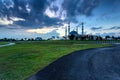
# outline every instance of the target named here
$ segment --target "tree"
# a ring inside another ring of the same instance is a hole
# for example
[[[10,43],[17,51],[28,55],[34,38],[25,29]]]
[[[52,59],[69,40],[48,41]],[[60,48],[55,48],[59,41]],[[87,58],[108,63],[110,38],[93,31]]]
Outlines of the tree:
[[[24,41],[23,37],[20,41]]]
[[[115,38],[116,37],[112,36],[112,39],[115,40]]]
[[[106,40],[111,37],[108,35],[106,36],[105,37]]]
[[[55,37],[59,40],[59,36]]]
[[[26,42],[27,39],[28,38],[24,38]]]

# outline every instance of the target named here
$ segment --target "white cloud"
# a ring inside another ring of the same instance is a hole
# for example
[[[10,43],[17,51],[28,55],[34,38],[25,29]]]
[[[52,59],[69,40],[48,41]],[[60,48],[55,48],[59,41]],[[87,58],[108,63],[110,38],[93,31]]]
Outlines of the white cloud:
[[[21,18],[15,17],[10,17],[11,20],[16,21],[24,21],[26,20]]]
[[[52,18],[53,17],[59,17],[55,14],[56,13],[52,11],[48,8],[50,7],[48,7],[45,12],[45,14]]]
[[[51,28],[49,28],[45,27],[41,29],[30,29],[26,30],[27,32],[34,33],[45,34],[53,31],[54,30],[58,29],[56,28],[49,27]]]
[[[5,17],[4,19],[0,19],[0,24],[2,25],[6,25],[13,24],[13,21],[9,20],[8,21]]]
[[[55,31],[59,33],[61,37],[64,36],[65,36],[65,29],[66,25],[64,26],[62,26],[58,28],[50,27],[45,27],[41,29],[30,29],[26,30],[26,32],[33,33],[44,34],[49,33],[55,30]]]
[[[3,18],[0,18],[0,24],[3,25],[8,25],[13,24],[14,21],[20,21],[18,20],[25,21],[24,19],[15,17],[10,17],[10,20],[7,19],[7,17]]]
[[[26,5],[26,10],[27,10],[29,14],[31,11],[29,4]]]
[[[55,2],[54,0],[46,10],[44,13],[48,16],[52,18],[57,17],[58,17],[63,20],[65,19],[67,14],[65,10],[63,10],[62,6],[61,6],[64,0],[60,0],[59,2],[59,0],[55,0]],[[57,11],[51,10],[49,9],[52,7],[54,6],[58,7],[58,10]]]

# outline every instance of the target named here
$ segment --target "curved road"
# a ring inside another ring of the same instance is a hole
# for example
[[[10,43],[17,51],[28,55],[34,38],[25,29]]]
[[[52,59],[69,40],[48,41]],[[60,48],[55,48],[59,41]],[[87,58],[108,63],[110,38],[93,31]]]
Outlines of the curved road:
[[[14,43],[10,43],[6,44],[0,45],[0,47],[11,46],[16,44]]]
[[[120,45],[115,45],[114,47],[104,48],[92,49],[79,51],[73,52],[73,53],[62,58],[54,62],[42,70],[38,72],[27,80],[120,80]]]

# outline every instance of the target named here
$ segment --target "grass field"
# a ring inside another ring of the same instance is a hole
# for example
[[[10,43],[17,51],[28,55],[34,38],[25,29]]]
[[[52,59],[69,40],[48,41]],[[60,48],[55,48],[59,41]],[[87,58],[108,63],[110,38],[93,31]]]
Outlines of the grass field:
[[[7,42],[0,42],[0,45],[3,45],[9,43]]]
[[[105,44],[91,44],[93,43],[97,43],[93,41],[92,42],[88,41],[87,42],[85,41],[81,42],[83,41],[42,41],[40,42],[16,42],[16,45],[4,47],[0,48],[0,80],[23,80],[32,75],[38,71],[42,69],[46,66],[48,65],[57,59],[72,52],[77,50],[81,50],[90,48],[94,48],[110,46],[111,45]]]

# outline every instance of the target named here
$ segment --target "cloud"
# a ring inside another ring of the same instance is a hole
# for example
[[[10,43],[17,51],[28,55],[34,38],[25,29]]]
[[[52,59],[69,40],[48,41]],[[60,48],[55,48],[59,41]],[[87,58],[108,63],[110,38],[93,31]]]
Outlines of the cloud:
[[[49,33],[57,29],[58,28],[51,28],[53,27],[49,28],[45,27],[46,28],[38,29],[32,29],[26,30],[27,32],[34,33],[44,34]]]
[[[108,36],[118,36],[117,33],[113,32],[108,32],[110,33],[96,33],[96,35],[99,35],[103,37],[110,35]]]
[[[3,19],[5,18],[9,21],[8,22],[12,21],[11,25],[12,24],[17,25],[24,27],[31,28],[38,28],[36,27],[43,28],[45,26],[49,27],[52,26],[57,27],[62,25],[66,22],[70,21],[74,23],[78,22],[75,17],[78,15],[83,15],[90,16],[92,15],[92,11],[98,6],[99,2],[99,0],[0,0],[0,7],[1,5],[0,14],[0,19]],[[6,25],[8,25],[7,23]],[[46,11],[47,10],[49,11]]]
[[[24,28],[18,25],[12,24],[7,24],[9,25],[4,24],[0,24],[0,28],[9,29],[15,29],[13,30],[20,29],[25,29],[25,26]]]
[[[93,27],[90,29],[94,31],[95,30],[101,30],[103,28],[101,27]]]
[[[61,35],[55,30],[54,30],[50,32],[45,34],[46,35],[58,36]]]
[[[115,26],[110,28],[111,29],[117,29],[115,30],[120,29],[120,27],[119,26]]]
[[[96,30],[102,30],[102,29],[106,31],[107,29],[107,31],[110,30],[119,30],[120,28],[119,26],[112,26],[114,27],[106,28],[103,29],[103,27],[91,27],[91,30],[95,31]]]
[[[47,39],[53,37],[51,36],[56,36],[54,37],[59,36],[61,35],[55,30],[52,31],[45,34],[39,34],[38,36],[42,37],[43,39]]]
[[[0,19],[0,25],[4,26],[8,26],[13,25],[14,22],[17,21],[26,21],[24,19],[15,17],[10,17],[10,20],[6,19],[7,18]]]
[[[5,18],[4,19],[0,19],[0,25],[6,25],[13,24],[13,21],[10,21]]]
[[[99,0],[64,0],[62,6],[64,11],[65,10],[67,13],[68,18],[70,16],[82,15],[91,16],[92,15],[92,11],[98,6],[99,2]]]
[[[16,25],[18,25],[26,27],[31,27],[35,28],[39,26],[40,27],[49,26],[47,27],[51,26],[55,26],[62,25],[62,21],[61,19],[57,17],[53,18],[51,18],[44,14],[44,13],[46,9],[46,8],[50,6],[50,2],[47,0],[6,0],[8,1],[4,0],[1,0],[0,3],[1,8],[0,11],[0,18],[2,19],[6,17],[6,18],[8,22],[13,21],[12,23]],[[50,9],[56,11],[57,11],[57,8],[58,7],[54,6]],[[11,19],[11,17],[14,17],[14,19],[18,18],[16,19],[18,20],[15,20]],[[9,4],[9,5],[6,4],[10,3]]]
[[[118,26],[114,26],[106,29],[104,30],[116,30],[120,29],[120,27]]]

